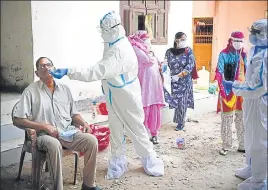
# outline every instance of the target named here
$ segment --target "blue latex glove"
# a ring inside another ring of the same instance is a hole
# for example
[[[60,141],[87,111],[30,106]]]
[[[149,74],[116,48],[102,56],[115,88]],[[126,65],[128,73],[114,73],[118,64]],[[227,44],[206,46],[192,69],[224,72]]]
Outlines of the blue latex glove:
[[[163,65],[162,66],[162,73],[164,73],[167,69],[167,64]]]
[[[216,85],[212,84],[210,84],[208,91],[210,94],[216,94],[216,87],[217,89]]]
[[[60,79],[64,76],[67,75],[68,71],[68,69],[66,68],[61,68],[63,69],[58,69],[54,71],[50,71],[49,73],[55,78]]]
[[[222,83],[224,87],[226,94],[229,95],[232,90],[233,83],[234,82],[230,81],[223,80]]]

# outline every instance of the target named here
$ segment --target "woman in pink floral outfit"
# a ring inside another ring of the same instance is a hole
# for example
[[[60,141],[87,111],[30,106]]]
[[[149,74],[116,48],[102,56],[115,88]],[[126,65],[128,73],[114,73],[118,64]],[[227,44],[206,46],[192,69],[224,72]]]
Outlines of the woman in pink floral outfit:
[[[138,59],[139,67],[138,77],[140,81],[141,87],[143,105],[145,117],[144,123],[150,132],[151,136],[150,140],[155,144],[158,144],[157,138],[158,132],[161,126],[161,108],[165,106],[163,88],[163,78],[161,73],[160,64],[157,58],[151,50],[151,46],[150,39],[146,31],[137,31],[134,35],[130,35],[128,38],[132,45],[134,49]]]

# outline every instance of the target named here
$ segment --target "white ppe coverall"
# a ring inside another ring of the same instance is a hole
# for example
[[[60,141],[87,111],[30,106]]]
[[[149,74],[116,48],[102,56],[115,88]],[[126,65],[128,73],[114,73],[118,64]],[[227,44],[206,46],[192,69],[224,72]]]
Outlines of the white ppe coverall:
[[[245,82],[241,83],[236,80],[233,85],[233,91],[238,96],[242,96],[244,99],[243,107],[244,113],[243,117],[245,129],[245,140],[246,162],[247,166],[244,168],[236,171],[236,176],[246,179],[245,181],[238,185],[238,190],[267,190],[267,183],[266,179],[267,175],[267,99],[268,95],[267,90],[267,19],[262,19],[253,23],[250,32],[249,40],[253,46],[250,50],[246,72],[246,76]]]
[[[149,141],[149,137],[146,129],[143,123],[144,121],[144,115],[140,84],[137,78],[138,70],[138,63],[136,55],[133,48],[125,35],[125,30],[121,24],[121,19],[119,15],[109,11],[100,21],[101,35],[105,43],[103,59],[92,67],[84,69],[80,69],[76,68],[68,70],[67,76],[71,79],[88,82],[92,81],[101,80],[104,93],[106,98],[109,122],[109,126],[111,133],[111,152],[112,156],[109,161],[106,179],[113,179],[118,178],[124,174],[127,169],[127,163],[125,153],[125,132],[130,137],[136,151],[141,158],[142,164],[146,173],[155,176],[160,176],[164,175],[164,164],[162,160],[157,157],[156,153],[153,149],[153,144]]]

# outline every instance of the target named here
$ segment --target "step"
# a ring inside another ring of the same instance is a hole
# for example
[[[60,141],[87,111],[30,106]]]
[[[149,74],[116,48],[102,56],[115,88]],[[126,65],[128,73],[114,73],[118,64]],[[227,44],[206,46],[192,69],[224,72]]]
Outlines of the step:
[[[190,109],[187,109],[187,112],[186,117],[189,118],[194,118],[194,117],[202,115],[207,113],[216,112],[218,97],[218,96],[211,95],[209,96],[201,95],[199,96],[195,96],[194,106],[195,108],[194,110]]]
[[[5,125],[1,125],[1,142],[6,141],[12,140],[13,139],[20,138],[24,137],[25,133],[24,130],[20,129],[12,124],[9,124]]]
[[[24,141],[24,137],[19,137],[21,138],[15,138],[11,140],[6,141],[2,141],[1,144],[1,153],[4,152],[17,148],[19,148],[23,145]]]
[[[22,149],[21,145],[20,147],[18,147],[11,149],[7,151],[1,152],[1,167],[5,167],[10,166],[10,165],[19,163]],[[24,162],[30,161],[31,160],[31,156],[33,156],[29,153],[26,153],[24,160]],[[17,170],[18,172],[18,169]]]
[[[11,124],[12,122],[11,116],[12,110],[15,104],[19,101],[21,94],[19,93],[11,93],[1,92],[1,126],[4,125]]]

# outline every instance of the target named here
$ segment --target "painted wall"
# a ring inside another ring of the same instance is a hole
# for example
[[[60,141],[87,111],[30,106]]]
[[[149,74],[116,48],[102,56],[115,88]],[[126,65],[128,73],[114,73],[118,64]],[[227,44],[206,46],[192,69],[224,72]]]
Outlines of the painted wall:
[[[193,7],[192,16],[193,18],[208,17],[214,17],[215,15],[215,1],[194,1],[193,3]]]
[[[152,48],[155,53],[161,61],[164,59],[164,56],[167,49],[173,46],[174,38],[176,33],[181,31],[182,32],[186,33],[186,34],[188,38],[188,43],[191,48],[193,46],[192,41],[192,11],[193,1],[170,1],[170,9],[168,17],[168,44],[166,45],[154,45]]]
[[[34,42],[34,60],[41,56],[48,56],[53,60],[56,67],[85,66],[93,65],[102,58],[102,52],[103,46],[100,34],[96,28],[102,16],[109,11],[113,10],[119,13],[119,2],[107,1],[98,2],[94,1],[32,1],[32,19]]]
[[[109,11],[113,10],[119,13],[119,1],[103,1],[99,3],[95,1],[74,1],[64,2],[57,1],[53,2],[49,1],[32,1],[32,13],[34,44],[34,60],[41,56],[48,56],[53,60],[56,67],[81,66],[94,65],[102,56],[103,45],[101,37],[96,28],[102,15]],[[189,38],[189,43],[192,47],[192,1],[170,1],[170,7],[168,33],[168,45],[153,46],[153,48],[160,59],[164,59],[164,54],[167,48],[172,46],[174,38],[176,32],[181,31],[185,32]]]
[[[97,1],[53,1],[32,1],[32,22],[34,46],[34,60],[37,60],[41,56],[46,56],[52,59],[56,67],[84,67],[93,65],[102,58],[103,46],[100,34],[96,29],[102,16],[109,11],[113,10],[119,13],[119,1],[95,2]],[[168,31],[168,45],[157,45],[153,46],[153,49],[160,60],[164,60],[164,55],[166,50],[173,45],[174,36],[176,32],[181,31],[185,32],[188,36],[190,46],[192,46],[192,1],[170,1],[170,13],[168,18],[169,22]],[[82,96],[76,95],[89,90],[88,89],[88,83],[76,82],[65,80],[72,88],[74,93],[75,99],[85,99],[87,95]],[[100,90],[100,81],[91,83],[90,84],[91,89],[95,89]],[[38,80],[36,76],[34,80]]]
[[[34,80],[33,73],[33,41],[32,36],[31,13],[31,5],[29,1],[1,1],[1,91],[20,92]]]
[[[59,68],[72,67],[88,67],[95,64],[102,58],[103,46],[101,35],[96,28],[99,24],[99,22],[103,15],[110,11],[114,11],[119,13],[119,1],[104,1],[100,2],[94,1],[32,1],[32,19],[34,48],[34,60],[37,60],[39,57],[44,56],[51,58],[55,66]],[[92,90],[98,94],[102,94],[100,85],[100,81],[89,83],[75,81],[71,81],[67,78],[63,79],[71,88],[75,100],[85,99],[92,95]],[[35,80],[39,79],[36,76]]]
[[[233,31],[242,31],[245,36],[245,48],[246,52],[250,47],[250,44],[248,40],[249,33],[247,27],[251,26],[253,22],[259,19],[264,18],[265,14],[265,10],[267,9],[267,1],[216,1],[216,15],[214,21],[215,25],[214,30],[214,37],[212,61],[212,67],[214,72],[217,63],[218,55],[222,49],[226,47],[228,40],[230,36]],[[210,79],[214,78],[214,74],[213,72]]]

